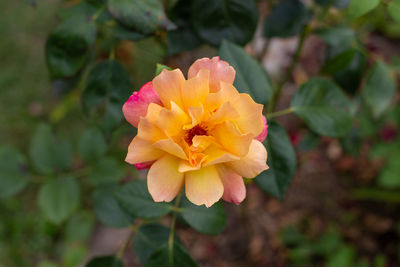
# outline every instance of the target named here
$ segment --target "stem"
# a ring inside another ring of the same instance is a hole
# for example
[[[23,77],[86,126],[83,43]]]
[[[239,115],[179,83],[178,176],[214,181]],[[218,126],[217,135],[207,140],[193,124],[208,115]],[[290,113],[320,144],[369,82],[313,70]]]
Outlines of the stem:
[[[169,256],[169,260],[170,266],[173,266],[173,254],[174,236],[175,232],[176,216],[177,213],[174,211],[170,227],[170,232],[168,242]],[[175,210],[178,209],[181,197],[182,194],[180,192],[177,197],[175,202],[174,209]]]
[[[287,72],[283,80],[278,84],[277,89],[272,99],[271,98],[271,102],[268,106],[268,113],[272,112],[275,108],[278,100],[279,100],[281,92],[283,87],[288,81],[292,76],[294,70],[299,60],[306,38],[310,32],[310,27],[308,24],[304,25],[302,30],[299,42],[298,42],[296,50],[292,58],[292,60]]]
[[[91,21],[94,22],[95,22],[104,11],[106,7],[105,6],[100,9],[92,16]]]
[[[270,119],[280,116],[289,114],[293,112],[295,110],[291,107],[289,108],[275,112],[274,112],[267,114],[267,118]]]
[[[131,227],[131,231],[128,238],[127,239],[122,245],[118,251],[116,257],[119,259],[121,259],[130,241],[136,233],[140,227],[142,225],[140,224],[136,225],[132,225]]]

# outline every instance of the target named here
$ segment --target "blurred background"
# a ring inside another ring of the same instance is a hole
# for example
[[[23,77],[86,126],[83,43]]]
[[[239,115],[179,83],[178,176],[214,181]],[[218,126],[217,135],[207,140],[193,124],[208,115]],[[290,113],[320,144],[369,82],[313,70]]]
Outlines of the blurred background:
[[[59,77],[46,66],[46,40],[61,21],[80,9],[70,9],[84,1],[96,6],[96,1],[21,0],[0,2],[0,138],[0,174],[10,173],[6,165],[18,163],[18,178],[13,182],[0,178],[0,267],[38,266],[43,267],[61,266],[66,267],[82,266],[93,255],[114,254],[129,235],[126,225],[104,218],[103,213],[110,212],[105,206],[114,200],[92,201],[103,192],[97,186],[112,182],[122,182],[147,175],[124,163],[127,146],[136,132],[127,122],[102,122],[100,136],[97,129],[98,117],[90,117],[85,110],[96,99],[82,100],[80,96],[86,86],[83,77],[87,77],[90,68],[79,70],[79,76]],[[398,131],[400,124],[399,94],[397,89],[391,98],[390,105],[377,118],[362,108],[357,113],[353,125],[347,135],[340,138],[322,137],[307,128],[302,120],[292,114],[277,118],[287,131],[296,153],[297,169],[292,182],[282,202],[267,194],[254,183],[248,183],[247,199],[239,206],[224,204],[227,211],[227,224],[223,232],[216,236],[206,236],[178,222],[177,233],[194,259],[203,266],[400,266],[400,140]],[[371,77],[373,63],[378,60],[383,62],[397,80],[400,69],[400,24],[389,17],[385,1],[365,16],[354,21],[346,19],[348,1],[299,1],[280,1],[261,1],[257,2],[258,18],[257,29],[249,42],[245,42],[245,50],[260,62],[274,84],[283,81],[297,49],[302,24],[319,29],[308,35],[293,71],[283,88],[276,110],[287,108],[293,95],[300,84],[321,73],[335,81],[357,105],[361,102],[359,93]],[[123,38],[116,44],[107,41],[107,31],[102,31],[103,41],[98,41],[88,57],[92,63],[109,58],[116,58],[126,69],[129,76],[126,83],[133,91],[154,77],[157,62],[173,68],[180,67],[184,74],[195,59],[217,55],[217,49],[211,44],[182,38],[165,40],[165,33],[148,36]],[[48,204],[42,185],[55,176],[34,159],[49,151],[58,160],[71,163],[61,173],[74,176],[79,182],[80,197],[75,198],[67,193],[77,186],[65,180],[66,202],[77,203],[67,209],[60,204],[49,215]],[[141,266],[130,246],[123,257],[126,266]],[[184,25],[186,17],[172,8],[166,13],[177,26]],[[390,87],[377,76],[375,86]],[[86,146],[91,140],[101,147],[94,150]],[[273,10],[282,3],[286,6],[273,16]],[[51,151],[52,144],[63,148],[59,151]],[[99,158],[89,159],[92,153],[99,154]],[[66,209],[65,214],[56,214],[59,209]],[[101,16],[96,9],[91,16]],[[305,6],[307,11],[298,13]]]

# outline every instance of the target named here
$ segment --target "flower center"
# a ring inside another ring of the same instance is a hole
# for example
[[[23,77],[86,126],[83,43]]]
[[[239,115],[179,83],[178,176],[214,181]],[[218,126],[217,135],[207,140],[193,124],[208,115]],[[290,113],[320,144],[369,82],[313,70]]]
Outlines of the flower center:
[[[192,145],[193,144],[192,140],[194,136],[199,135],[208,135],[207,131],[202,127],[199,125],[197,125],[192,128],[186,131],[185,137],[184,138],[185,140],[188,145]]]

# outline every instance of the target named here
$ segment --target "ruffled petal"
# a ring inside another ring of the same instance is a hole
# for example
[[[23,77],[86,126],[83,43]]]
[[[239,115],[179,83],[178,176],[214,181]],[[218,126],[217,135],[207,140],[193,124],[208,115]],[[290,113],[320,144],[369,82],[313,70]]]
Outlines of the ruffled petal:
[[[242,177],[231,169],[227,167],[223,164],[217,166],[218,171],[219,175],[224,187],[224,192],[222,197],[225,201],[234,203],[237,205],[241,203],[245,199],[246,195],[246,190],[244,182]]]
[[[264,142],[265,138],[266,139],[268,132],[268,126],[267,121],[265,116],[264,115],[262,116],[263,122],[263,127],[262,131],[255,139],[261,142]]]
[[[183,84],[181,93],[184,106],[187,111],[189,107],[198,107],[202,105],[206,98],[209,93],[209,77],[210,73],[209,70],[201,69],[196,76],[184,82]]]
[[[173,200],[183,186],[184,182],[184,174],[179,172],[178,169],[179,160],[175,157],[169,155],[165,155],[155,162],[151,167],[148,173],[147,181],[148,185],[149,192],[154,200],[154,201],[159,202],[164,201],[169,202]]]
[[[145,140],[155,142],[162,139],[166,139],[167,137],[164,132],[147,118],[143,117],[141,117],[138,128],[138,132],[137,136]]]
[[[229,65],[226,61],[221,60],[218,56],[211,58],[204,58],[196,60],[189,69],[188,73],[188,77],[191,78],[196,76],[198,72],[202,69],[206,69],[210,70],[210,92],[217,92],[220,88],[220,82],[224,82],[232,84],[235,78],[235,71],[233,67]]]
[[[215,113],[209,118],[207,122],[216,125],[214,124],[218,124],[228,120],[233,120],[238,118],[239,116],[238,112],[235,109],[230,103],[231,102],[224,102],[219,109],[217,109]]]
[[[217,170],[214,165],[213,166],[205,167],[198,170],[186,172],[185,175],[185,190],[187,198],[193,203],[197,205],[206,205],[206,207],[210,207],[215,203],[222,197],[224,189],[220,178]]]
[[[160,140],[154,143],[153,146],[170,154],[174,156],[178,157],[182,159],[188,159],[184,151],[181,146],[180,146],[171,139],[162,139],[164,140]]]
[[[241,158],[229,152],[214,144],[208,147],[204,152],[207,156],[203,163],[203,166],[207,166],[212,165],[223,163],[225,162],[236,161],[240,159]]]
[[[169,137],[173,137],[181,133],[183,126],[189,123],[190,123],[190,119],[188,115],[177,105],[173,102],[171,102],[171,110],[165,109],[161,110],[158,117],[156,125],[165,132]]]
[[[134,92],[125,103],[122,108],[125,119],[132,125],[137,128],[141,117],[146,115],[148,107],[150,103],[155,103],[161,105],[160,99],[153,87],[152,82],[149,82],[144,85],[141,88],[138,92]]]
[[[148,141],[142,139],[137,136],[136,136],[132,141],[129,146],[127,155],[125,161],[131,164],[135,164],[140,163],[152,161],[156,160],[166,153],[152,146],[152,143]]]
[[[254,137],[258,136],[262,131],[263,127],[263,123],[262,116],[263,105],[257,103],[247,94],[240,94],[239,98],[238,98],[231,102],[233,106],[239,114],[239,117],[235,121],[242,133],[252,133]]]
[[[267,163],[267,152],[263,144],[257,140],[253,140],[250,147],[248,154],[244,157],[237,161],[227,162],[226,165],[240,175],[247,178],[254,178],[263,171],[268,169]]]
[[[170,71],[163,69],[161,73],[153,79],[153,84],[154,88],[161,100],[165,107],[170,108],[171,101],[174,102],[181,107],[183,106],[181,95],[181,90],[182,86],[185,81],[185,79],[181,71],[177,69]]]

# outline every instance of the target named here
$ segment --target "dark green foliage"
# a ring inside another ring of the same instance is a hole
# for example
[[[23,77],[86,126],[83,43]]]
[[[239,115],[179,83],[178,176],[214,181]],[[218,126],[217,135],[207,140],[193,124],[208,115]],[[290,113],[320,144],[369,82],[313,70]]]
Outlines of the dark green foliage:
[[[118,259],[114,256],[104,256],[100,257],[97,257],[89,261],[86,265],[86,267],[124,267],[123,262],[119,259]]]

